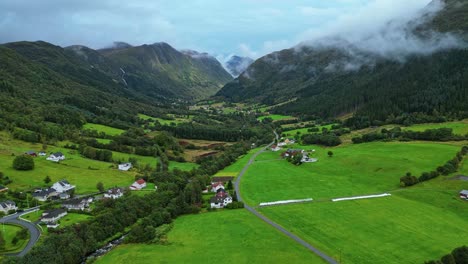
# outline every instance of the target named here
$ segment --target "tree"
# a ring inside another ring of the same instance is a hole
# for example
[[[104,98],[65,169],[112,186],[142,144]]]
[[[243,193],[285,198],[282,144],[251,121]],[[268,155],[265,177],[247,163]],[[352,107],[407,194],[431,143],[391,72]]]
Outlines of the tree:
[[[96,185],[96,187],[99,191],[100,192],[104,192],[105,189],[103,183],[102,182],[98,182]]]
[[[13,168],[17,170],[30,170],[34,169],[34,161],[32,157],[28,155],[19,155],[21,156],[16,156],[13,162]]]
[[[227,189],[230,190],[234,189],[233,188],[233,185],[231,180],[229,180],[227,185]]]
[[[5,247],[6,241],[5,241],[3,232],[0,232],[0,249],[3,249],[1,250],[5,249]]]
[[[52,181],[51,180],[50,176],[47,175],[44,179],[44,183],[47,184],[48,184]]]
[[[332,157],[334,153],[332,151],[328,151],[328,156],[331,157]]]

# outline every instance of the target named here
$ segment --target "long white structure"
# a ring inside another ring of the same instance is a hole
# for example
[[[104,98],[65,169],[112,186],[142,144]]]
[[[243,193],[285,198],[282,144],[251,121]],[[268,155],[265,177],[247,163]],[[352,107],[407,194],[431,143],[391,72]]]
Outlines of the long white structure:
[[[350,200],[366,199],[373,198],[378,198],[383,197],[390,196],[392,195],[388,193],[384,193],[382,194],[374,195],[360,196],[350,197],[340,198],[332,199],[333,202],[343,201]]]
[[[309,202],[313,200],[312,198],[307,198],[307,199],[289,200],[280,201],[268,202],[264,202],[259,204],[259,206],[264,206],[279,205],[293,203]]]

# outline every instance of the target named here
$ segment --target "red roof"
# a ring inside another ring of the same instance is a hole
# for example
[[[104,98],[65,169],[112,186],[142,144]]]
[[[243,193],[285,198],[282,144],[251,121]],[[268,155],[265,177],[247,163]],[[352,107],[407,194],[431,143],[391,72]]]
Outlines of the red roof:
[[[144,179],[140,179],[136,181],[139,185],[141,185],[145,183],[146,183]]]

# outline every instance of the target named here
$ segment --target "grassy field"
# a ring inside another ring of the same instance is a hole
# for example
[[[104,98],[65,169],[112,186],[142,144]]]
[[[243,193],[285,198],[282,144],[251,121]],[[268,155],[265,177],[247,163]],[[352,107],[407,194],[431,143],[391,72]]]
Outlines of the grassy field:
[[[0,170],[14,182],[8,186],[11,189],[28,189],[34,187],[46,186],[43,181],[48,174],[53,182],[63,179],[69,180],[72,184],[77,185],[76,192],[80,194],[85,193],[95,192],[97,182],[103,182],[105,187],[118,186],[127,186],[133,182],[135,172],[123,172],[113,168],[113,164],[84,158],[79,155],[75,150],[60,148],[53,146],[48,146],[47,152],[62,151],[67,159],[59,163],[47,161],[45,157],[38,157],[34,159],[35,163],[35,170],[27,171],[17,171],[12,168],[12,163],[14,158],[11,154],[20,155],[28,150],[34,150],[38,151],[42,148],[42,144],[34,144],[12,139],[7,133],[0,132]]]
[[[113,151],[113,158],[115,161],[119,161],[125,162],[129,160],[129,158],[133,158],[137,159],[139,164],[144,166],[149,163],[150,167],[155,168],[157,163],[158,163],[158,159],[156,157],[144,156],[119,152]],[[182,163],[184,162],[169,161],[169,169],[172,169],[177,168],[181,170],[187,170],[187,171],[192,169],[198,167],[198,164],[189,162]]]
[[[237,161],[229,166],[218,172],[215,176],[232,176],[237,177],[237,176],[248,161],[253,155],[261,149],[262,148],[257,148],[250,150],[247,154],[240,157],[239,157]]]
[[[180,216],[175,222],[174,228],[168,233],[168,245],[131,244],[119,246],[95,262],[100,264],[113,263],[235,263],[324,263],[323,261],[303,247],[293,242],[286,236],[267,225],[244,209],[215,212],[196,215]]]
[[[138,116],[140,119],[147,120],[158,121],[160,124],[165,125],[171,125],[172,123],[177,124],[190,122],[192,117],[190,116],[187,118],[174,117],[174,119],[172,120],[165,119],[153,117],[146,115],[142,114],[138,114]]]
[[[87,124],[83,125],[83,129],[95,130],[99,132],[103,132],[108,135],[113,136],[119,135],[126,131],[124,130],[104,125],[91,123],[85,123]]]
[[[283,120],[291,119],[295,119],[295,117],[291,116],[280,115],[276,114],[271,114],[273,115],[262,116],[257,118],[257,120],[261,121],[265,119],[266,118],[270,118],[274,121]]]
[[[429,129],[445,128],[449,128],[453,129],[453,133],[455,134],[462,135],[467,135],[468,133],[468,119],[464,119],[466,120],[452,122],[438,123],[419,124],[402,128],[405,130],[419,131],[423,131]]]
[[[445,144],[418,142],[392,142],[388,143],[374,142],[372,143],[347,145],[333,148],[325,148],[317,146],[292,146],[296,148],[315,149],[316,153],[310,156],[320,159],[315,163],[307,163],[297,167],[284,160],[278,160],[280,153],[268,151],[257,157],[257,161],[250,167],[242,181],[242,196],[248,203],[255,204],[272,201],[303,198],[324,199],[377,193],[392,190],[399,188],[399,178],[409,171],[418,176],[423,172],[431,170],[451,159],[460,148],[460,146]],[[328,149],[335,153],[331,158],[327,156]]]
[[[6,224],[4,226],[3,223],[0,227],[0,232],[1,232],[6,243],[5,244],[5,249],[0,251],[0,253],[11,253],[19,251],[27,244],[27,240],[20,240],[15,246],[12,242],[12,240],[16,235],[16,233],[22,229],[24,229],[23,228],[19,226]]]
[[[283,132],[282,134],[284,134],[287,136],[295,136],[299,131],[300,135],[306,134],[308,134],[312,133],[307,130],[311,128],[300,128],[298,129],[292,130]],[[319,132],[314,132],[317,133],[321,133],[323,128],[325,128],[329,130],[331,130],[331,127],[335,124],[328,124],[330,125],[316,126],[319,128]]]
[[[401,191],[394,192],[391,197],[352,201],[313,203],[261,208],[261,212],[279,224],[315,245],[337,259],[341,259],[342,263],[352,263],[359,264],[370,263],[374,264],[385,263],[423,263],[427,260],[440,258],[454,248],[467,243],[468,229],[468,202],[457,198],[459,190],[463,188],[468,189],[468,182],[449,180],[441,178]]]
[[[68,213],[68,214],[59,220],[60,225],[59,228],[62,228],[76,224],[81,222],[86,221],[92,218],[93,217],[88,215],[82,214],[72,213]]]

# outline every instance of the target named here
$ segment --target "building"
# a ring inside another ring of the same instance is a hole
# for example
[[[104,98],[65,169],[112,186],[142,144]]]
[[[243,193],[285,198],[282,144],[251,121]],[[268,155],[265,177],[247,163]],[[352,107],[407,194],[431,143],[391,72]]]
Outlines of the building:
[[[60,199],[65,200],[70,198],[71,197],[69,193],[63,192],[65,193],[60,193],[59,196]]]
[[[277,152],[278,151],[282,149],[277,145],[272,145],[271,147],[271,151]]]
[[[64,201],[62,204],[63,207],[69,210],[82,210],[82,211],[89,207],[89,204],[93,201],[92,198],[77,198],[72,200]]]
[[[46,152],[42,151],[37,154],[40,156],[46,156]]]
[[[211,186],[211,191],[214,192],[219,192],[217,191],[221,189],[224,190],[224,186],[223,182],[215,182],[217,183],[213,183]]]
[[[108,198],[115,199],[119,198],[123,196],[123,190],[120,188],[111,188],[113,189],[109,189],[104,195],[104,198]]]
[[[461,190],[459,196],[460,194],[460,198],[465,199],[467,199],[468,201],[468,190]]]
[[[65,156],[60,152],[55,152],[57,153],[52,153],[48,158],[47,156],[47,160],[51,161],[58,162],[65,159]]]
[[[64,179],[60,181],[53,184],[52,188],[54,188],[55,189],[57,193],[62,193],[67,192],[75,188],[76,186],[70,184],[67,180]]]
[[[48,188],[44,189],[39,189],[35,190],[32,194],[33,198],[34,198],[39,201],[45,201],[49,199],[51,197],[57,196],[58,193],[57,192],[54,188]]]
[[[282,157],[286,158],[289,157],[293,157],[298,154],[303,155],[304,151],[305,150],[299,149],[288,149],[286,152],[282,153]]]
[[[142,179],[140,179],[136,181],[130,186],[130,190],[140,190],[146,187],[146,181]]]
[[[25,152],[25,154],[33,157],[37,157],[38,156],[36,152],[32,150],[28,150],[30,151]]]
[[[66,215],[67,215],[67,211],[63,209],[54,209],[50,210],[44,211],[40,219],[41,221],[42,222],[47,224],[50,223],[56,223],[58,220]]]
[[[228,204],[232,203],[232,198],[228,193],[223,190],[225,189],[220,189],[215,196],[213,196],[210,200],[210,204],[211,208],[223,208]]]
[[[230,181],[234,180],[234,177],[230,176],[220,176],[218,177],[212,177],[211,180],[211,184],[220,183],[218,182],[226,183]]]
[[[119,170],[123,171],[127,171],[132,168],[132,163],[122,163],[124,164],[119,164],[118,167]]]
[[[1,202],[0,205],[0,211],[6,214],[8,214],[8,212],[12,210],[16,211],[19,208],[16,205],[16,203],[10,200],[6,200],[8,201]]]

